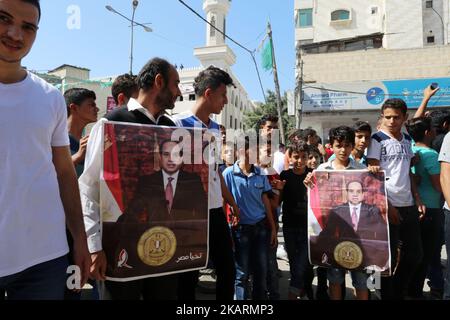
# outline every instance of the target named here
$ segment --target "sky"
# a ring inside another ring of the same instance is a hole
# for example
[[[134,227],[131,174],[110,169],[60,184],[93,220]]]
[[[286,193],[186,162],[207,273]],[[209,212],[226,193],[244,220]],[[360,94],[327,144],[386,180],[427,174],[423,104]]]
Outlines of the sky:
[[[64,64],[68,64],[91,69],[91,78],[118,75],[129,71],[130,42],[131,24],[123,18],[107,10],[104,6],[109,5],[131,19],[132,7],[132,0],[41,0],[42,14],[38,35],[32,51],[22,62],[28,69],[45,72]],[[193,54],[194,48],[206,46],[206,24],[176,0],[140,0],[136,11],[135,20],[142,23],[149,23],[154,32],[146,32],[140,27],[135,27],[134,38],[134,54],[133,73],[137,74],[141,67],[151,58],[155,56],[163,57],[172,63],[186,67],[196,67],[201,64]],[[294,0],[233,0],[227,19],[227,35],[251,50],[257,49],[265,34],[267,22],[271,22],[273,33],[275,53],[278,68],[281,91],[293,89],[295,84],[294,8]],[[250,99],[260,101],[264,100],[250,54],[227,40],[227,44],[232,48],[238,59],[232,70],[247,91]],[[273,73],[261,69],[261,53],[256,54],[264,89],[274,90]],[[204,16],[201,0],[184,0],[188,5]]]

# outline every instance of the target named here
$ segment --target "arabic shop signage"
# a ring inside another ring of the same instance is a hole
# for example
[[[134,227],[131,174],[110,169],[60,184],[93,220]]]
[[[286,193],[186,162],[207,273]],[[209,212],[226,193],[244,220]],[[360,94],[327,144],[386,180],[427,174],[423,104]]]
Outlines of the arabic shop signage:
[[[304,112],[328,111],[339,110],[337,111],[360,110],[379,110],[384,101],[390,98],[402,98],[407,104],[408,108],[418,108],[423,98],[423,90],[432,83],[437,83],[440,89],[428,103],[428,107],[443,107],[450,106],[450,78],[426,78],[428,79],[377,81],[343,82],[339,83],[316,83],[305,85],[304,90],[302,107]]]

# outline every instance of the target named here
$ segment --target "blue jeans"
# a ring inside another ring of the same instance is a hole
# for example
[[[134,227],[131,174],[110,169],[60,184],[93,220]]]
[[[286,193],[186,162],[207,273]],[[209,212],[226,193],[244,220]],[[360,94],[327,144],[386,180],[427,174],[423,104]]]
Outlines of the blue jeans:
[[[423,257],[417,268],[413,274],[409,286],[409,296],[419,298],[423,296],[423,289],[427,271],[433,257],[438,249],[440,250],[441,246],[440,232],[442,227],[442,220],[440,219],[442,214],[442,209],[427,208],[424,218],[420,221],[420,225],[423,253]]]
[[[306,228],[292,227],[294,228],[283,226],[283,233],[285,242],[285,246],[288,257],[291,275],[290,286],[290,292],[296,293],[300,290],[305,290],[305,281],[309,274],[313,273],[313,269],[308,260],[308,245],[307,232]]]
[[[444,211],[441,209],[441,213],[438,218],[439,222],[439,239],[436,247],[432,255],[430,263],[428,270],[428,274],[427,276],[430,281],[429,286],[434,289],[443,290],[444,286],[444,278],[443,269],[441,263],[441,255],[442,247],[445,243],[445,230],[444,232],[445,218]]]
[[[63,300],[64,296],[64,292],[66,285],[68,261],[67,256],[64,256],[59,258],[38,264],[18,273],[0,278],[0,292],[6,292],[8,300]],[[4,297],[0,295],[0,301]]]
[[[280,300],[279,286],[278,267],[276,252],[277,252],[277,247],[273,248],[269,246],[268,249],[268,260],[267,283],[269,296],[269,300]]]
[[[236,275],[235,286],[235,294],[236,300],[248,300],[248,283],[250,271],[250,266],[253,274],[253,289],[252,296],[253,300],[267,300],[267,254],[269,243],[269,232],[266,225],[266,218],[254,225],[248,225],[240,224],[232,229],[232,233],[235,246]]]
[[[447,263],[445,280],[444,291],[444,299],[446,300],[450,300],[450,247],[450,211],[445,209],[444,211],[445,213],[445,242],[447,257]]]

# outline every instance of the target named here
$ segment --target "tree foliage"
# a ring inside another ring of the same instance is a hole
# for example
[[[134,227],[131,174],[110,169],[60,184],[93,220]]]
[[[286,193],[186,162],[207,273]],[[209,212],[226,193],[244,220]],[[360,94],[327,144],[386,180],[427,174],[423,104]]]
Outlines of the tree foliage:
[[[253,111],[245,112],[244,117],[244,123],[246,128],[249,129],[251,128],[256,129],[257,122],[263,115],[270,114],[278,115],[277,106],[276,101],[277,101],[275,93],[272,91],[268,90],[266,94],[267,101],[259,106]],[[287,99],[286,92],[282,98],[282,114],[283,124],[285,131],[285,139],[287,142],[287,137],[291,131],[295,128],[295,116],[288,116],[287,107]]]

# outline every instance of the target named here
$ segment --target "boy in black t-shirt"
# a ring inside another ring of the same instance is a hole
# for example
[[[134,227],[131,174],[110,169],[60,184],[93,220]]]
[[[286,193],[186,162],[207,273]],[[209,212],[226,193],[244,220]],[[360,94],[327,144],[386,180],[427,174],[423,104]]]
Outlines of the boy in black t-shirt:
[[[281,172],[280,179],[286,182],[283,190],[281,191],[280,198],[283,203],[282,207],[283,211],[283,234],[290,267],[291,277],[289,292],[289,299],[293,300],[298,299],[306,299],[305,282],[308,276],[311,277],[312,267],[309,263],[308,258],[307,227],[307,190],[303,182],[306,176],[311,170],[307,168],[308,154],[309,147],[305,142],[301,141],[290,146],[288,153],[290,163],[293,164],[293,168]]]

